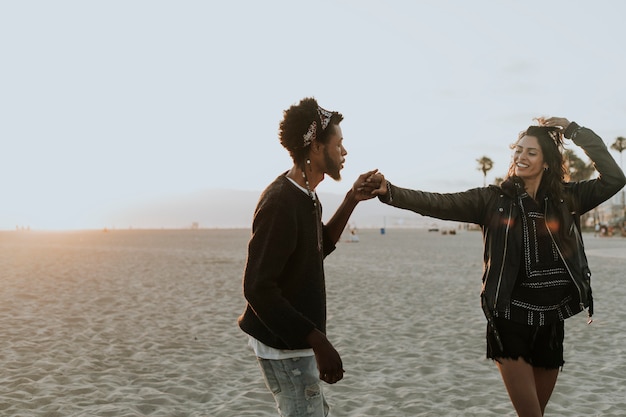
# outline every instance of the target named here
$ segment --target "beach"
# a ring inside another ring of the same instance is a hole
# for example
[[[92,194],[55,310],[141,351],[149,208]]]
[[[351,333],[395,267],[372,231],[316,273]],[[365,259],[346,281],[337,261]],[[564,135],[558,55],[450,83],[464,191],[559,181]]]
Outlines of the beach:
[[[244,306],[241,283],[250,231],[245,229],[207,230],[124,230],[64,232],[0,231],[0,332],[2,336],[0,386],[0,416],[73,416],[252,417],[277,416],[276,410],[246,339],[235,323]],[[328,337],[341,354],[346,372],[344,379],[335,385],[323,385],[334,416],[516,416],[496,368],[485,356],[485,321],[479,302],[482,267],[482,237],[479,231],[457,230],[455,235],[416,229],[387,229],[385,234],[371,228],[358,231],[359,242],[341,241],[326,261]],[[566,320],[565,363],[545,416],[626,416],[626,292],[626,238],[584,235],[591,270],[595,309],[594,322],[588,326],[585,312]]]

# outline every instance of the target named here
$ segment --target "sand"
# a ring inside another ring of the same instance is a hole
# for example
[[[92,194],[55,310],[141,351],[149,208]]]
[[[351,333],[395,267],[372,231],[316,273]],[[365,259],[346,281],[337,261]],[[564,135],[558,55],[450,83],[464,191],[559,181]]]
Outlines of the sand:
[[[0,333],[2,337],[0,383],[0,416],[208,416],[212,417],[277,416],[276,411],[244,335],[235,324],[242,309],[241,276],[246,254],[247,230],[115,231],[107,232],[0,232]],[[455,236],[422,230],[388,229],[384,236],[377,230],[359,230],[360,243],[340,242],[336,252],[327,258],[328,335],[341,354],[347,374],[343,381],[324,388],[334,416],[515,416],[495,365],[485,358],[485,323],[479,304],[481,265],[481,233],[461,230]],[[626,287],[626,239],[584,236],[592,271],[596,311],[594,324],[588,326],[583,313],[566,321],[565,364],[545,416],[626,416]]]

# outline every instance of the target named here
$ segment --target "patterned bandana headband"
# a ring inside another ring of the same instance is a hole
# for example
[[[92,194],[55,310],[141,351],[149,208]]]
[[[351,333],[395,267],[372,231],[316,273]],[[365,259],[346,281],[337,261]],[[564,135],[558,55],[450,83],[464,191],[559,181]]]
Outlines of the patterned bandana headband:
[[[312,141],[316,139],[317,131],[317,122],[314,120],[310,125],[307,131],[303,136],[303,147],[306,147],[310,145]],[[324,109],[318,106],[317,108],[317,112],[321,121],[322,131],[326,129],[330,121],[332,114],[332,112]]]
[[[330,121],[332,114],[332,112],[324,109],[318,106],[317,111],[321,121],[322,126],[322,130],[326,129]]]

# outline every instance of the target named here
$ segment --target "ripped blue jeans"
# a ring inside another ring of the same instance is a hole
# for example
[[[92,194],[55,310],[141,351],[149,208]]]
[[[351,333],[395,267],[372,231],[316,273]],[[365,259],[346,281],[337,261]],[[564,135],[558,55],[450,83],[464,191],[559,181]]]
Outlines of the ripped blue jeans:
[[[326,417],[329,413],[329,407],[324,397],[316,361],[314,356],[275,360],[257,358],[267,386],[272,393],[276,402],[280,417]]]

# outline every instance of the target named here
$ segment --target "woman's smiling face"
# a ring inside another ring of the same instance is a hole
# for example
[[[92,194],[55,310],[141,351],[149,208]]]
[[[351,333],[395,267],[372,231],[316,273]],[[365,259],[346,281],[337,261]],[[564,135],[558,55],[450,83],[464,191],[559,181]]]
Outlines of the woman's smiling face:
[[[547,165],[544,161],[543,153],[537,138],[533,136],[523,136],[517,143],[514,148],[513,160],[514,166],[514,174],[526,181],[531,180],[540,180]]]

